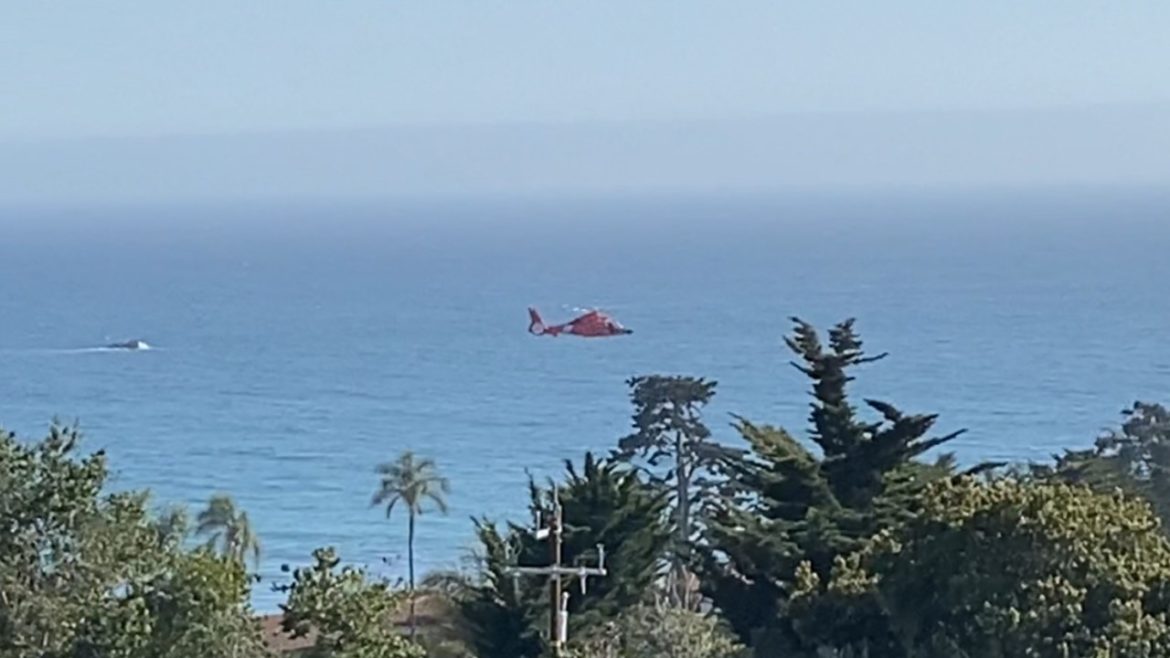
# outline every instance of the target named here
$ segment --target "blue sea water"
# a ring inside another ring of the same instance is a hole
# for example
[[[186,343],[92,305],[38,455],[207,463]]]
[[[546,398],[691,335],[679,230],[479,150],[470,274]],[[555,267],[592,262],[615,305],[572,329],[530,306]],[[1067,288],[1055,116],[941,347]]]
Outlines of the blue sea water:
[[[404,575],[406,521],[369,507],[377,464],[408,448],[434,458],[453,484],[450,515],[424,515],[416,544],[420,570],[456,566],[472,541],[471,515],[525,522],[526,475],[558,474],[565,459],[608,450],[630,427],[626,377],[650,373],[699,374],[719,381],[707,419],[718,437],[731,442],[730,412],[805,432],[808,383],[792,367],[782,341],[794,314],[822,326],[853,316],[869,350],[891,356],[859,372],[855,390],[917,412],[937,412],[939,432],[970,429],[950,446],[961,461],[1045,459],[1064,448],[1086,446],[1135,399],[1170,399],[1170,302],[1170,196],[1156,191],[1005,190],[941,193],[782,195],[754,198],[641,198],[308,204],[178,204],[151,208],[0,209],[0,425],[35,439],[53,417],[80,421],[89,448],[109,451],[116,487],[150,488],[160,503],[202,504],[214,491],[228,491],[247,509],[263,541],[262,583],[253,595],[258,609],[271,611],[281,599],[268,586],[286,579],[279,566],[306,564],[314,547],[333,544],[345,560],[392,577]],[[575,305],[605,307],[636,333],[617,339],[536,338],[524,332],[531,303],[550,321],[572,318]],[[143,338],[157,348],[132,354],[89,349],[128,338]]]

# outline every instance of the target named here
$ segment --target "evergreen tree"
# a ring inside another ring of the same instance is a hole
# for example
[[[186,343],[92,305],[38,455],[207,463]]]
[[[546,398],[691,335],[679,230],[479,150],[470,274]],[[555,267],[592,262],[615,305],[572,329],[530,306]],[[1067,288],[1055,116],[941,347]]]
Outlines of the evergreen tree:
[[[569,593],[570,634],[612,618],[625,609],[646,599],[660,574],[659,565],[670,535],[664,520],[667,508],[665,499],[622,463],[597,459],[587,452],[580,469],[567,460],[565,478],[556,485],[564,527],[562,558],[563,564],[597,564],[597,544],[606,546],[608,576],[590,579],[585,593],[581,593],[577,582],[566,579],[562,587]],[[549,542],[537,539],[530,528],[509,523],[504,533],[487,520],[476,520],[476,529],[482,548],[482,572],[477,582],[469,584],[460,597],[461,612],[472,632],[476,653],[482,658],[522,658],[540,655],[544,644],[540,638],[548,620],[548,581],[542,578],[509,576],[505,569],[516,565],[541,566],[549,564]],[[546,520],[552,512],[553,481],[542,487],[529,480],[529,509],[535,518],[538,511]]]
[[[1125,419],[1120,428],[1112,430],[1098,438],[1093,448],[1086,450],[1066,451],[1064,455],[1057,457],[1055,465],[1033,465],[1030,472],[1034,475],[1089,485],[1099,490],[1107,491],[1117,488],[1146,498],[1160,518],[1164,528],[1170,528],[1170,411],[1161,405],[1138,401],[1122,412]]]
[[[806,561],[816,573],[827,577],[836,556],[849,552],[877,530],[905,518],[914,504],[914,493],[926,482],[953,471],[953,460],[945,455],[932,465],[914,461],[924,453],[959,436],[962,431],[935,438],[926,437],[936,421],[936,415],[906,415],[891,404],[875,400],[864,401],[882,417],[878,422],[863,422],[847,393],[853,368],[880,360],[887,355],[867,356],[850,319],[831,329],[827,350],[810,324],[794,318],[795,330],[785,343],[801,360],[793,365],[813,382],[809,438],[821,450],[819,457],[782,429],[737,418],[736,428],[750,447],[748,456],[725,458],[721,466],[729,476],[726,495],[714,506],[706,543],[704,591],[722,611],[741,638],[773,652],[799,650],[802,642],[784,612],[799,564]]]
[[[576,589],[576,583],[566,583],[575,590],[570,600],[570,612],[576,612],[576,626],[589,625],[615,616],[627,607],[645,599],[653,589],[660,572],[659,566],[669,539],[669,529],[663,521],[667,507],[665,498],[618,462],[598,460],[586,452],[579,472],[570,460],[565,461],[566,475],[555,491],[562,508],[564,531],[562,550],[566,564],[597,564],[597,545],[605,545],[607,553],[605,577],[591,579],[584,596]],[[533,510],[539,506],[543,515],[553,514],[553,492],[550,487],[529,489]],[[532,559],[540,559],[539,551],[547,548],[547,542],[538,542],[533,548]]]
[[[837,558],[830,579],[819,575],[806,563],[801,568],[791,610],[811,642],[823,647],[868,650],[868,655],[895,658],[922,656],[1053,658],[1075,656],[1161,656],[1170,653],[1170,542],[1158,531],[1159,521],[1145,501],[1116,491],[1108,495],[1084,487],[1001,478],[988,482],[961,476],[937,481],[920,494],[921,506],[914,519],[876,534],[855,553]],[[868,618],[870,635],[857,632],[857,617]]]
[[[641,461],[640,465],[649,475],[651,483],[668,491],[672,507],[674,539],[672,547],[671,596],[675,605],[687,605],[690,601],[686,566],[690,561],[690,549],[698,531],[694,510],[707,498],[707,494],[716,486],[715,467],[722,459],[741,454],[711,440],[711,432],[702,420],[701,410],[714,397],[716,382],[694,377],[653,375],[633,378],[628,381],[635,410],[633,417],[634,432],[620,440],[614,458],[630,462]]]
[[[479,545],[479,572],[474,578],[462,583],[455,596],[460,622],[466,629],[473,654],[479,658],[539,658],[545,649],[540,632],[547,627],[547,587],[515,578],[506,572],[509,567],[516,566],[521,534],[527,530],[510,525],[503,533],[494,523],[484,519],[473,519]]]

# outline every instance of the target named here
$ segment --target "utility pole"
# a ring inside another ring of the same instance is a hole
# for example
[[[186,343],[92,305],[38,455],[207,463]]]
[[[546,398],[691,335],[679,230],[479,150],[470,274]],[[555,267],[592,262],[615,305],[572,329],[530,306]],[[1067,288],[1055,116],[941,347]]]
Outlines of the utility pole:
[[[537,529],[535,534],[537,539],[549,539],[550,563],[547,567],[524,566],[511,567],[506,570],[515,579],[522,575],[549,575],[549,640],[554,658],[561,656],[561,651],[567,639],[568,607],[569,593],[562,591],[561,576],[578,576],[582,595],[586,592],[586,583],[589,576],[606,576],[604,545],[598,544],[598,567],[567,567],[562,565],[563,516],[559,500],[558,489],[553,487],[553,511],[547,527],[540,527],[541,521],[539,511],[536,520]]]

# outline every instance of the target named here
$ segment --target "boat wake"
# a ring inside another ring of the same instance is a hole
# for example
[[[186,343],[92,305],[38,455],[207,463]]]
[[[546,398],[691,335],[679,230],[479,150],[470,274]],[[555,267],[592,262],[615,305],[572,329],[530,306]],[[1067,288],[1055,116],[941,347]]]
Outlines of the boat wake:
[[[14,348],[0,349],[0,353],[33,355],[37,354],[48,355],[87,354],[108,353],[124,353],[148,351],[158,351],[159,348],[146,344],[131,349],[127,347],[101,346],[70,348]]]

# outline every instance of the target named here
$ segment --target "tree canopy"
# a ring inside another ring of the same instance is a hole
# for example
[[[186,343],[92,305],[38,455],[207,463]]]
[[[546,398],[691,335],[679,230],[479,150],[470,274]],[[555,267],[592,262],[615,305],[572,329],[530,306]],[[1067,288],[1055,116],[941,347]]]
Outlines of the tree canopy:
[[[598,459],[586,452],[580,468],[566,460],[564,479],[542,486],[529,481],[529,512],[550,515],[552,487],[556,485],[565,528],[562,550],[563,564],[596,563],[598,543],[606,546],[608,576],[591,579],[585,593],[580,593],[577,583],[565,579],[565,589],[571,592],[569,602],[571,634],[615,616],[621,611],[646,599],[658,579],[670,532],[665,520],[667,504],[663,493],[641,482],[636,473],[619,462]],[[542,630],[547,627],[547,582],[541,578],[528,577],[512,578],[505,570],[515,565],[547,566],[549,559],[547,542],[536,538],[531,528],[509,523],[504,531],[483,518],[476,523],[481,546],[482,572],[479,582],[469,583],[461,600],[462,614],[475,630],[479,658],[521,658],[540,655],[543,650]]]
[[[330,547],[314,550],[314,565],[294,570],[287,603],[281,606],[284,611],[283,628],[297,638],[315,630],[318,635],[317,645],[311,655],[315,658],[421,658],[425,655],[421,648],[401,635],[394,618],[406,598],[383,582],[369,580],[363,570],[348,566],[338,569],[341,560]]]
[[[1076,485],[1022,482],[1008,477],[987,481],[960,477],[933,482],[923,493],[919,511],[909,522],[877,532],[858,552],[837,558],[830,578],[822,579],[806,562],[802,566],[793,605],[798,628],[813,635],[807,639],[830,646],[848,641],[856,645],[876,640],[889,656],[947,655],[1054,658],[1068,656],[1153,656],[1170,654],[1170,542],[1158,531],[1159,521],[1145,501],[1117,492],[1107,495]],[[863,612],[871,615],[870,629],[881,637],[858,636],[854,619]]]
[[[0,526],[6,530],[0,534],[0,656],[5,658],[58,657],[155,658],[197,655],[243,658],[265,654],[259,632],[248,605],[249,582],[241,562],[213,554],[203,546],[189,551],[182,544],[187,532],[185,514],[173,510],[157,518],[148,512],[148,496],[141,492],[103,493],[108,471],[105,456],[101,451],[82,456],[77,451],[81,437],[77,428],[53,424],[46,439],[31,443],[19,442],[12,433],[0,432]]]
[[[865,402],[882,417],[877,421],[862,421],[847,392],[853,368],[885,358],[867,355],[850,319],[836,325],[830,332],[827,348],[810,324],[794,318],[795,327],[785,344],[800,360],[791,364],[812,381],[809,439],[821,452],[819,456],[783,429],[738,418],[734,426],[750,448],[745,456],[726,457],[719,468],[729,476],[722,496],[712,501],[707,533],[705,562],[702,568],[704,592],[726,616],[743,641],[770,647],[774,652],[795,651],[803,647],[784,608],[800,562],[808,562],[816,573],[827,576],[836,556],[852,551],[874,532],[907,516],[920,485],[951,470],[951,459],[944,455],[932,465],[916,459],[960,435],[961,431],[934,438],[928,436],[936,421],[936,415],[907,415],[889,403],[870,399]]]
[[[1122,412],[1124,421],[1119,428],[1111,430],[1099,437],[1092,448],[1081,450],[1069,450],[1057,457],[1053,465],[1033,465],[1031,473],[1067,482],[1082,483],[1103,491],[1119,488],[1143,497],[1148,500],[1162,521],[1163,530],[1170,526],[1170,410],[1159,404],[1138,401]]]
[[[670,593],[677,605],[689,605],[691,597],[687,568],[692,561],[690,551],[700,526],[692,508],[700,506],[716,485],[715,475],[720,461],[741,453],[713,441],[711,431],[702,420],[702,408],[708,404],[715,394],[716,383],[703,378],[653,375],[632,378],[627,382],[635,410],[633,416],[634,432],[619,440],[614,458],[641,466],[652,485],[660,488],[668,495],[672,505],[674,539],[670,546],[671,552]]]

